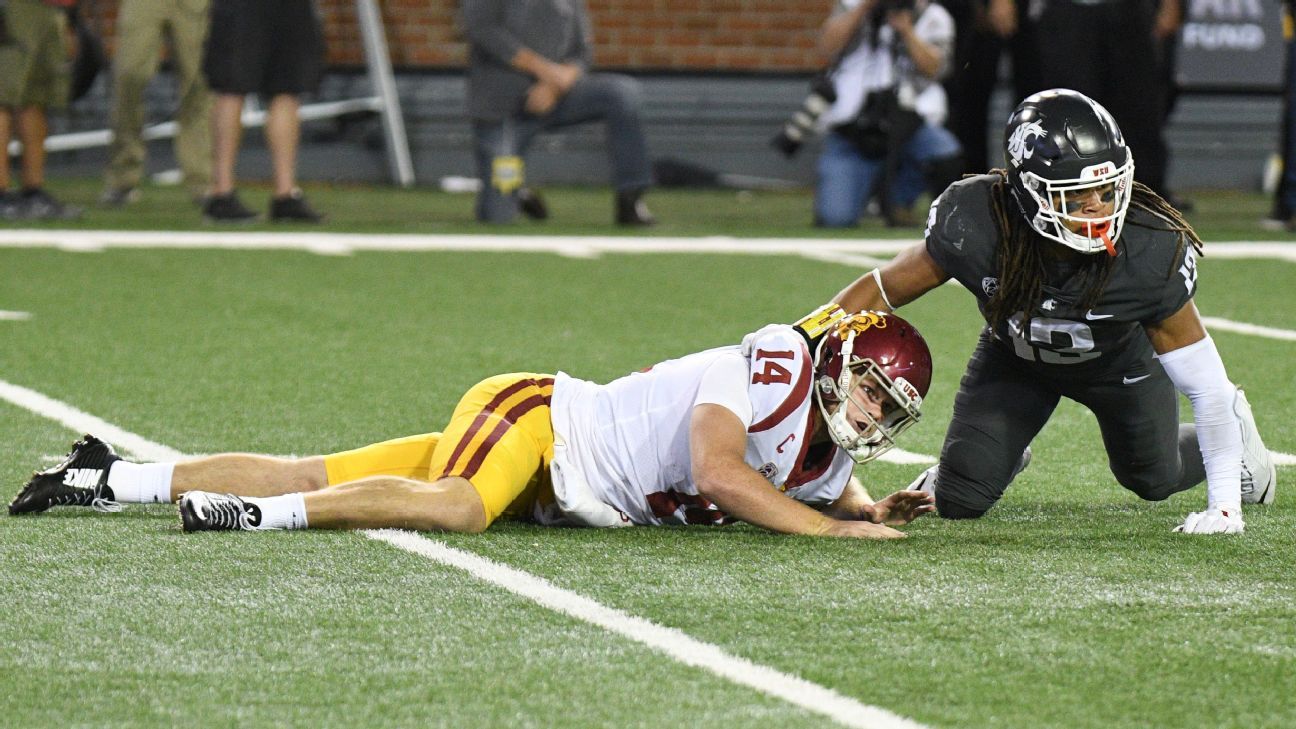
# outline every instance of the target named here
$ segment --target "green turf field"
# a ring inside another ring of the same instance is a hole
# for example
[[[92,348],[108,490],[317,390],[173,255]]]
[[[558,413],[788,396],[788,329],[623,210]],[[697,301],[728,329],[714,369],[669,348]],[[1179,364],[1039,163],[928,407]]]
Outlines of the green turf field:
[[[1036,442],[1034,463],[988,516],[972,523],[921,518],[900,543],[869,543],[777,536],[747,526],[573,531],[500,523],[482,535],[430,536],[761,664],[934,727],[1296,727],[1296,511],[1290,466],[1276,506],[1247,508],[1245,536],[1189,538],[1169,530],[1206,501],[1201,487],[1160,503],[1143,503],[1113,482],[1089,413],[1065,402]],[[84,253],[0,247],[0,311],[30,312],[29,320],[0,320],[0,379],[44,394],[157,443],[191,454],[236,450],[309,455],[437,428],[465,389],[486,374],[554,370],[605,381],[669,356],[730,342],[768,321],[788,321],[822,302],[861,272],[855,267],[788,256],[611,254],[585,260],[542,253],[357,253],[344,257],[280,251],[124,250]],[[717,676],[438,564],[355,533],[182,534],[173,506],[107,515],[67,508],[33,518],[0,518],[0,726],[272,726],[780,727],[829,725],[823,716]],[[945,286],[902,311],[934,346],[935,378],[923,422],[904,436],[905,450],[936,455],[959,377],[980,325],[968,293]],[[1296,265],[1279,261],[1210,259],[1208,246],[1197,303],[1204,315],[1286,330],[1296,329]],[[1296,454],[1296,343],[1217,330],[1214,335],[1233,379],[1246,387],[1270,449]],[[467,203],[449,196],[333,190],[315,195],[340,229],[439,233],[473,231],[464,212],[442,228],[424,208]],[[48,466],[78,434],[47,418],[0,400],[0,501],[12,499],[32,469]],[[749,219],[738,223],[733,192],[690,201],[682,194],[659,193],[665,234],[759,234]],[[585,217],[548,228],[558,233],[604,233],[605,192],[574,190],[552,199],[554,209]],[[808,205],[804,195],[755,202],[770,235],[811,235],[784,219]],[[907,484],[923,467],[873,462],[858,473],[876,495]],[[1204,216],[1250,205],[1263,214],[1258,196],[1198,199]],[[158,225],[176,226],[190,211],[163,207],[166,189],[147,204]],[[1207,239],[1262,236],[1210,220],[1201,225]],[[93,211],[85,225],[112,228],[111,213]],[[705,228],[709,205],[722,222]]]

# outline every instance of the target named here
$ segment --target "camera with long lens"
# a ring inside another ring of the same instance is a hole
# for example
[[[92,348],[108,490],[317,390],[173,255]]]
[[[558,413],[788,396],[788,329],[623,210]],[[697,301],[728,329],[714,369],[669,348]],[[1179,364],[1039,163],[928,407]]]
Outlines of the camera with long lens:
[[[790,158],[798,152],[807,136],[815,134],[814,127],[820,115],[835,103],[837,96],[829,72],[822,72],[815,77],[811,84],[811,92],[781,130],[771,141],[771,145],[785,156]]]

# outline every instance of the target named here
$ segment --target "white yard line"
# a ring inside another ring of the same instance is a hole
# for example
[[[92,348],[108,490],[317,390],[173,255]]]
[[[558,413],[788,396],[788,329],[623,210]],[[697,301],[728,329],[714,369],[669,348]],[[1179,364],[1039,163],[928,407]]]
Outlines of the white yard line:
[[[868,705],[802,678],[734,656],[719,647],[694,639],[682,632],[609,607],[535,576],[411,532],[396,530],[363,530],[365,536],[461,570],[548,608],[642,644],[681,663],[703,669],[732,682],[785,701],[804,710],[827,717],[841,725],[861,729],[925,729],[923,725],[876,706]],[[30,389],[0,380],[0,398],[42,417],[56,421],[79,433],[91,432],[141,459],[155,461],[184,460],[185,454],[125,430],[102,419]]]
[[[0,310],[0,321],[24,321],[32,319],[32,314],[28,312],[18,311],[12,311]]]
[[[180,461],[184,456],[181,452],[151,441],[74,407],[27,388],[0,380],[0,398],[35,414],[57,422],[78,433],[91,433],[140,459],[152,461]]]
[[[1296,331],[1269,327],[1233,321],[1226,319],[1214,317],[1201,317],[1208,328],[1286,341],[1296,341]]]
[[[695,639],[682,632],[608,607],[535,576],[407,531],[389,530],[365,531],[366,536],[459,569],[549,608],[643,644],[684,664],[704,669],[733,682],[775,697],[848,727],[916,728],[922,725],[883,709],[863,704],[822,686],[730,654],[718,647]]]

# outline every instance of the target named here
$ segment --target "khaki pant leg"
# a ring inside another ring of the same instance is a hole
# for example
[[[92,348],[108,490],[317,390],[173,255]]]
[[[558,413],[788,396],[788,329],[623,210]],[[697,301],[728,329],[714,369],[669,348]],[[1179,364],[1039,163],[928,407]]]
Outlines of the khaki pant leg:
[[[166,2],[157,0],[123,0],[118,18],[117,50],[113,63],[115,96],[110,119],[113,140],[110,147],[110,159],[105,181],[108,188],[129,188],[138,186],[143,174],[146,148],[141,136],[145,117],[143,94],[160,63]]]
[[[173,42],[173,56],[177,68],[180,94],[178,115],[179,133],[175,140],[175,153],[191,196],[196,198],[205,195],[210,184],[212,168],[212,146],[210,124],[212,97],[202,71],[202,56],[208,29],[208,0],[168,0],[175,4],[171,16],[171,27]]]

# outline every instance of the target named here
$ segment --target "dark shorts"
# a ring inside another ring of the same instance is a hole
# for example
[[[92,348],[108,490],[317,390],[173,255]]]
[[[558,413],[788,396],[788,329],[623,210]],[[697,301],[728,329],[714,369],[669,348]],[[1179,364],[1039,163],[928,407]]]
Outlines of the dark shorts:
[[[321,23],[313,0],[213,0],[211,6],[211,24],[204,51],[203,71],[213,92],[231,94],[259,93],[265,96],[284,94],[298,95],[314,91],[319,83],[323,67],[324,42]]]

